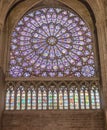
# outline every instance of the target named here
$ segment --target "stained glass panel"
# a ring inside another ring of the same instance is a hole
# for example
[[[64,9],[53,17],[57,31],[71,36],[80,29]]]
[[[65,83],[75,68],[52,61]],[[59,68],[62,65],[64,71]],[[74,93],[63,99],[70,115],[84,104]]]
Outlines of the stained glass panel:
[[[11,92],[10,105],[10,109],[13,110],[14,110],[14,106],[15,98],[14,100],[15,96],[15,93],[13,89],[12,88]]]
[[[68,109],[68,91],[66,89],[64,92],[64,109]]]
[[[95,109],[96,108],[95,103],[95,93],[94,88],[92,88],[91,93],[91,105],[92,109]]]
[[[9,110],[10,108],[9,109],[10,103],[10,90],[7,90],[6,95],[6,108],[4,109]]]
[[[10,49],[10,54],[9,75],[14,78],[21,77],[61,77],[65,76],[78,77],[93,77],[96,75],[95,68],[94,56],[92,35],[89,28],[86,24],[81,18],[81,17],[72,10],[70,11],[64,9],[58,8],[43,8],[41,9],[29,12],[22,17],[18,22],[13,31],[12,34]]]
[[[32,92],[32,108],[33,110],[36,109],[36,104],[37,106],[36,99],[37,101],[36,95],[36,91],[34,89]]]
[[[53,95],[53,108],[56,109],[58,108],[57,102],[58,104],[57,100],[58,100],[57,92],[58,91],[54,90]]]
[[[96,108],[99,109],[100,109],[100,97],[98,89],[96,88],[95,92],[96,100]]]
[[[82,86],[80,93],[80,99],[81,109],[85,109],[85,95],[84,88]]]
[[[19,110],[20,110],[21,106],[21,93],[19,88],[17,92],[16,102],[17,104],[16,105],[16,109]]]
[[[74,109],[74,91],[71,89],[69,92],[69,99],[70,105],[70,109]]]
[[[47,109],[47,93],[44,89],[43,94],[43,109]]]
[[[53,94],[51,90],[48,92],[48,108],[51,109],[53,108]]]
[[[21,109],[24,110],[25,108],[25,92],[26,91],[22,90],[22,94],[21,101]]]
[[[59,109],[63,109],[63,93],[61,89],[59,92]]]
[[[79,109],[79,101],[78,90],[76,88],[75,93],[75,109]]]
[[[27,94],[27,108],[28,110],[31,109],[31,90],[29,90]]]
[[[29,110],[33,110],[37,109],[41,110],[45,110],[50,109],[48,110],[59,109],[95,109],[99,109],[101,108],[101,104],[100,97],[99,88],[94,85],[90,88],[87,87],[82,85],[80,88],[75,87],[77,86],[72,86],[71,88],[63,86],[58,86],[61,88],[55,88],[55,86],[52,86],[47,89],[43,86],[41,86],[37,89],[33,86],[27,89],[27,91],[25,91],[24,87],[20,85],[20,86],[18,89],[14,90],[13,87],[8,88],[6,92],[6,102],[5,109],[8,110],[25,110],[25,109]],[[15,102],[15,98],[16,96],[16,100]]]
[[[40,89],[38,92],[38,109],[42,109],[42,93]]]
[[[89,92],[87,88],[85,88],[85,103],[86,109],[89,109],[90,108],[89,97]]]

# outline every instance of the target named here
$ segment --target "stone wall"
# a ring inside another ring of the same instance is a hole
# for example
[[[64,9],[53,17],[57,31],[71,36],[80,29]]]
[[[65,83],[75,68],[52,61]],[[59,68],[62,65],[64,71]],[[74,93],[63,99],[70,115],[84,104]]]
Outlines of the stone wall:
[[[77,110],[73,111],[69,110],[65,111],[59,110],[61,111],[19,111],[6,111],[4,112],[3,121],[3,130],[104,130],[104,115],[102,110],[85,110],[81,111]]]

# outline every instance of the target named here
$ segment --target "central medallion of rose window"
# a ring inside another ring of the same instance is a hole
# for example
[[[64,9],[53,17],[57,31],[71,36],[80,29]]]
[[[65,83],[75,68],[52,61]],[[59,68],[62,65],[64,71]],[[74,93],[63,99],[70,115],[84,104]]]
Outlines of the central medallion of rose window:
[[[57,38],[56,38],[52,36],[47,38],[47,43],[52,46],[53,46],[57,44]]]

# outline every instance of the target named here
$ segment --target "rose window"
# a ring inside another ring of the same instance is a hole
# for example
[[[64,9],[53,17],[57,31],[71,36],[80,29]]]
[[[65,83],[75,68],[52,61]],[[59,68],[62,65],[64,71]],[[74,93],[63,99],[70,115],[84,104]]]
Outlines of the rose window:
[[[92,35],[89,28],[79,15],[78,15],[73,11],[69,11],[64,9],[58,8],[41,8],[43,9],[36,10],[28,13],[22,17],[15,27],[12,34],[11,43],[10,57],[9,74],[12,77],[62,77],[66,76],[71,77],[93,77],[96,75],[94,58],[93,45]]]

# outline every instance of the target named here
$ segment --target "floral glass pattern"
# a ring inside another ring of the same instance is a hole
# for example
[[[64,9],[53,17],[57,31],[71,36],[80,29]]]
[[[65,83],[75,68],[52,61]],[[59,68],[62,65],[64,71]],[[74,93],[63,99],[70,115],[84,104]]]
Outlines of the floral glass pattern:
[[[20,77],[62,77],[66,76],[71,77],[93,77],[96,75],[95,66],[94,56],[93,45],[93,40],[91,32],[89,28],[82,18],[72,10],[68,10],[59,8],[43,8],[41,9],[29,12],[26,14],[19,20],[12,33],[10,49],[10,53],[9,74],[10,76],[15,78]]]

